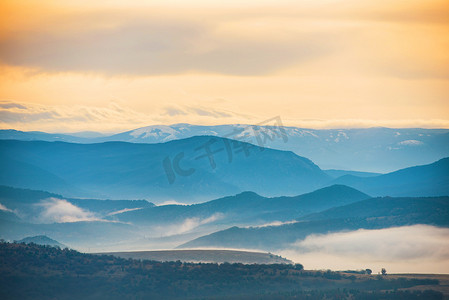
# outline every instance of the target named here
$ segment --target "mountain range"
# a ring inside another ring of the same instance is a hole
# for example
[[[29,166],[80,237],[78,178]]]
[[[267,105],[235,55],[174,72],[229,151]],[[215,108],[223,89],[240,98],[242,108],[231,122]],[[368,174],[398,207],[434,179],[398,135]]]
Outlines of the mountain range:
[[[186,234],[182,239],[186,241],[192,238],[189,234],[196,231],[193,238],[235,225],[265,224],[269,222],[279,222],[290,221],[300,216],[368,198],[369,196],[349,187],[334,185],[307,194],[291,197],[265,198],[250,191],[194,205],[171,205],[155,206],[151,203],[141,200],[106,200],[65,198],[60,195],[46,192],[0,186],[0,234],[3,238],[16,239],[24,236],[48,234],[69,245],[93,243],[116,243],[123,240],[129,241],[152,237]]]
[[[218,136],[248,142],[263,147],[291,151],[300,156],[307,157],[324,169],[339,169],[383,173],[389,172],[414,165],[427,164],[445,157],[449,156],[449,129],[431,129],[409,128],[402,129],[390,128],[338,129],[310,129],[294,127],[264,125],[254,126],[238,124],[230,125],[204,126],[185,124],[175,124],[173,125],[155,125],[111,135],[104,135],[92,133],[86,134],[53,134],[41,132],[24,132],[13,130],[0,130],[0,139],[59,141],[75,143],[95,143],[113,141],[117,141],[137,143],[160,143],[197,136]]]
[[[0,185],[43,190],[65,195],[66,197],[112,199],[148,199],[155,203],[175,200],[182,203],[197,203],[246,191],[251,191],[266,197],[293,196],[334,184],[347,185],[373,196],[442,196],[449,195],[449,159],[445,158],[428,165],[412,167],[381,175],[361,173],[349,173],[336,179],[321,169],[309,159],[297,155],[290,151],[275,150],[224,138],[209,136],[196,136],[196,137],[155,144],[141,144],[122,142],[109,142],[93,144],[86,144],[59,142],[0,140]],[[345,173],[333,171],[332,175]]]
[[[199,204],[187,205],[169,205],[150,207],[134,210],[127,211],[108,217],[112,220],[140,225],[161,225],[176,222],[182,223],[184,220],[189,219],[209,220],[208,224],[214,223],[222,225],[237,224],[244,225],[259,224],[259,225],[271,222],[287,222],[295,219],[300,216],[330,208],[359,201],[371,197],[367,195],[349,187],[341,185],[333,185],[313,192],[291,197],[275,197],[271,198],[263,197],[253,192],[244,192],[233,196],[229,196]],[[216,216],[213,220],[209,218]]]
[[[377,176],[360,177],[348,174],[340,177],[333,181],[334,184],[341,184],[353,187],[374,196],[442,196],[449,195],[449,158],[445,158],[428,165],[410,167],[386,174]]]
[[[17,239],[29,236],[48,235],[72,247],[79,247],[101,249],[159,249],[164,242],[172,247],[177,245],[181,248],[202,248],[207,247],[257,249],[268,251],[276,251],[310,235],[361,229],[376,229],[419,224],[425,224],[449,228],[449,197],[381,197],[373,198],[350,187],[339,185],[333,185],[313,192],[292,197],[279,197],[267,198],[252,192],[246,192],[194,205],[169,205],[157,206],[145,201],[80,199],[66,198],[52,193],[0,186],[0,237],[8,239]],[[73,219],[56,219],[49,222],[40,217],[51,217],[56,211],[61,216],[65,214]],[[52,202],[47,206],[49,199],[57,199],[61,202]]]
[[[0,163],[3,167],[0,171],[0,184],[23,188],[40,189],[75,197],[88,197],[116,199],[148,199],[152,201],[175,200],[187,203],[195,203],[245,191],[253,191],[266,196],[295,195],[311,191],[324,185],[332,179],[310,160],[290,152],[264,148],[247,143],[212,136],[199,136],[190,138],[157,144],[140,144],[120,142],[112,142],[93,144],[82,144],[59,142],[0,140]]]
[[[298,218],[297,222],[275,226],[241,228],[243,227],[233,227],[201,237],[179,246],[179,248],[232,248],[259,249],[267,251],[273,251],[287,248],[292,244],[313,234],[326,234],[334,232],[347,231],[362,229],[378,229],[419,224],[423,224],[444,227],[449,227],[449,197],[400,198],[383,197],[367,199]]]

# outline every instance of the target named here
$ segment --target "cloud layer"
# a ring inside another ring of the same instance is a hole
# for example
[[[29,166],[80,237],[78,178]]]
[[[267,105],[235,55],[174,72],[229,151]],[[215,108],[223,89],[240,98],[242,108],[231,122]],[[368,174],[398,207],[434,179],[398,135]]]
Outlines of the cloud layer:
[[[32,103],[5,101],[0,100],[0,129],[13,129],[28,131],[36,130],[61,133],[88,130],[95,130],[108,133],[124,131],[155,124],[168,125],[182,122],[183,123],[212,125],[217,123],[224,124],[257,124],[264,119],[206,105],[194,105],[162,106],[149,114],[139,112],[122,103],[112,101],[106,106],[98,106],[76,105],[72,106],[62,105],[47,105]],[[436,128],[449,128],[449,120],[441,119],[405,119],[401,120],[387,119],[381,120],[359,119],[296,119],[287,117],[281,116],[284,126],[296,126],[304,128],[361,128],[381,126],[398,128],[411,127]],[[268,115],[269,119],[274,115]]]

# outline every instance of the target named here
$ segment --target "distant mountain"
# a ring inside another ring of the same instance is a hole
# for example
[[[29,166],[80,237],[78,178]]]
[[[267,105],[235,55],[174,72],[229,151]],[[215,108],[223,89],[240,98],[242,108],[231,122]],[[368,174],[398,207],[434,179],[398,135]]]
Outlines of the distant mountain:
[[[351,175],[359,177],[372,177],[382,175],[381,173],[365,172],[356,171],[340,170],[331,169],[329,170],[323,170],[326,174],[334,178],[338,178],[342,176],[349,175]]]
[[[39,190],[49,190],[64,194],[69,194],[80,196],[89,196],[86,192],[81,190],[54,173],[44,169],[41,167],[34,164],[15,159],[13,154],[5,156],[7,151],[0,150],[0,159],[2,167],[0,170],[0,184],[8,186],[24,187]],[[0,141],[0,143],[9,143],[6,141]]]
[[[308,157],[323,168],[334,169],[359,170],[363,171],[384,173],[415,165],[430,163],[449,155],[449,129],[430,129],[408,128],[404,129],[386,128],[338,129],[309,129],[294,127],[282,127],[282,133],[276,128],[264,127],[262,123],[257,131],[253,126],[239,124],[233,125],[201,126],[186,124],[177,124],[169,126],[159,125],[145,127],[103,138],[102,141],[124,141],[138,143],[153,143],[162,142],[201,135],[212,135],[242,140],[257,144],[263,141],[261,146],[271,148],[292,151],[301,156]]]
[[[265,225],[266,223],[290,221],[309,213],[354,202],[368,198],[366,194],[344,186],[333,186],[321,189],[311,193],[293,197],[266,198],[251,192],[247,192],[195,205],[173,205],[155,206],[145,201],[81,199],[65,198],[60,195],[41,191],[37,191],[0,186],[0,203],[4,208],[18,213],[21,218],[17,217],[10,211],[0,210],[0,237],[8,239],[16,239],[23,236],[48,235],[73,247],[101,248],[114,245],[115,249],[154,249],[155,245],[167,245],[173,247],[196,237],[235,225]],[[45,221],[55,213],[59,216],[66,214],[75,218]],[[3,217],[3,213],[10,215]]]
[[[27,244],[32,243],[40,245],[44,245],[55,246],[62,248],[66,248],[66,246],[44,235],[38,235],[40,236],[27,237],[16,242],[21,243],[25,243]]]
[[[143,235],[137,227],[128,224],[100,221],[86,221],[43,224],[38,224],[23,222],[6,221],[0,220],[0,237],[9,240],[14,240],[18,237],[28,236],[47,235],[60,242],[69,245],[78,249],[84,248],[86,252],[90,248],[102,248],[112,244],[113,245],[127,244],[138,239]]]
[[[361,229],[377,229],[418,224],[425,224],[445,227],[449,227],[449,197],[405,198],[397,198],[385,197],[383,198],[374,198],[361,201],[299,218],[297,223],[287,224],[278,226],[243,228],[234,227],[198,238],[182,245],[178,248],[191,248],[212,247],[258,249],[269,251],[285,248],[290,244],[303,239],[309,235]]]
[[[112,141],[119,141],[137,143],[158,143],[204,135],[211,136],[217,136],[244,141],[269,148],[292,151],[298,155],[310,158],[322,168],[332,169],[356,170],[385,173],[420,164],[427,164],[445,157],[449,156],[449,129],[431,129],[409,128],[402,129],[388,128],[338,129],[325,129],[321,130],[292,127],[282,127],[282,132],[277,127],[262,126],[255,127],[241,124],[229,125],[203,126],[184,124],[175,124],[173,125],[157,125],[145,127],[113,135],[96,137],[91,135],[76,136],[63,134],[47,134],[40,132],[22,132],[11,130],[0,130],[0,139],[60,141],[83,143],[94,143]]]
[[[111,216],[110,219],[128,223],[152,225],[179,222],[194,218],[201,220],[206,220],[214,216],[216,217],[208,223],[223,224],[243,224],[247,225],[256,224],[263,224],[276,221],[281,222],[290,221],[307,214],[314,212],[355,202],[369,198],[369,196],[354,189],[345,186],[337,185],[333,185],[310,193],[292,197],[282,197],[266,198],[252,192],[245,192],[234,196],[230,196],[199,204],[191,205],[171,205],[159,206],[125,212]]]
[[[427,165],[412,167],[400,170],[390,173],[374,177],[363,178],[350,175],[343,176],[333,181],[333,183],[347,185],[374,196],[382,196],[386,195],[393,196],[445,196],[449,195],[449,158],[445,158],[431,164]]]
[[[10,129],[0,130],[0,140],[11,140],[34,141],[60,141],[76,143],[91,143],[91,137],[99,138],[99,134],[84,132],[86,133],[81,132],[73,135],[65,134],[56,134],[48,133],[37,131],[31,131],[27,132]]]
[[[295,195],[311,191],[329,182],[331,178],[310,160],[296,155],[292,152],[269,149],[242,142],[212,136],[201,136],[160,144],[140,144],[117,142],[93,144],[80,144],[56,142],[0,140],[0,184],[25,188],[42,189],[75,197],[97,197],[114,199],[147,198],[157,200],[176,200],[190,203],[251,190],[266,196]]]

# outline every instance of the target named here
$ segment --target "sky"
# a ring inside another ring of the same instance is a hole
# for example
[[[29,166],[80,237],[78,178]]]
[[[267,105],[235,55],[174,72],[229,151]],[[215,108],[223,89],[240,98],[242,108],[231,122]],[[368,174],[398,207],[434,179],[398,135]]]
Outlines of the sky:
[[[62,132],[88,131],[117,132],[150,125],[184,123],[209,125],[222,124],[254,124],[279,115],[285,125],[313,128],[397,127],[449,128],[449,1],[428,0],[368,1],[344,0],[314,0],[203,1],[197,0],[105,1],[2,0],[0,4],[0,128]]]

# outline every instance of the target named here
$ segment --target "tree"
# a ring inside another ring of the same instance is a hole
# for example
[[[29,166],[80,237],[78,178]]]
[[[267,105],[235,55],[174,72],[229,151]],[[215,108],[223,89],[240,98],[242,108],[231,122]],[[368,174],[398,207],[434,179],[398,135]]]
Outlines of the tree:
[[[387,275],[387,272],[385,268],[382,268],[381,272],[383,276],[384,274],[384,276]]]
[[[372,274],[372,270],[371,269],[367,269],[365,270],[366,274],[371,275]]]

